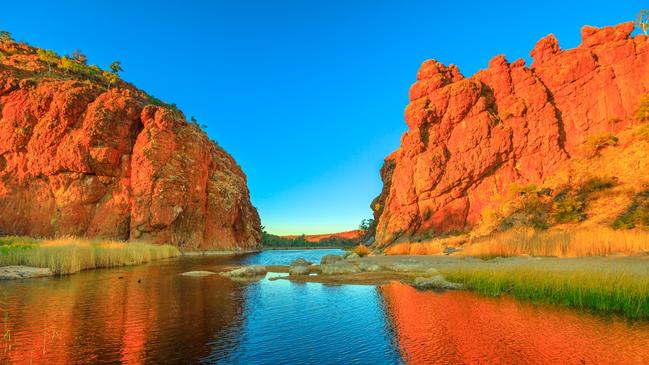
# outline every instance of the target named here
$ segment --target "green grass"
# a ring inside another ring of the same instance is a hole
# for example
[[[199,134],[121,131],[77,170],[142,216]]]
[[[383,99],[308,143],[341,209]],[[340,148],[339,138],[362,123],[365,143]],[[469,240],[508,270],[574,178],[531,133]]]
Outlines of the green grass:
[[[1,237],[0,242],[0,266],[19,265],[50,268],[57,275],[66,275],[89,269],[114,267],[140,264],[160,259],[179,256],[180,252],[176,247],[169,245],[156,245],[138,242],[129,243],[114,241],[88,240],[77,238],[69,237],[52,240],[41,240],[23,237]]]
[[[456,267],[443,270],[446,278],[451,281],[462,283],[468,288],[485,295],[496,296],[508,294],[516,298],[595,311],[619,313],[631,318],[649,318],[649,275],[646,271],[642,273],[625,270],[623,266],[613,269],[598,269],[596,265],[585,265],[564,267],[560,265],[547,266],[522,263],[514,265],[493,265],[477,267]]]

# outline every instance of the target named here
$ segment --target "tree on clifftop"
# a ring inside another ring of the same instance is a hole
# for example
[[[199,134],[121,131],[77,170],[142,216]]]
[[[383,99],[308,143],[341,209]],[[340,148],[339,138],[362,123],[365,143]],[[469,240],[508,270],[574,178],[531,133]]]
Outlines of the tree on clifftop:
[[[75,61],[80,63],[84,65],[86,65],[87,61],[87,57],[78,49],[71,54],[71,58]]]
[[[112,73],[117,74],[122,71],[123,71],[123,68],[121,66],[121,62],[119,61],[113,61],[109,66],[110,70],[111,68]]]
[[[38,49],[38,51],[37,51],[39,59],[47,63],[48,67],[48,75],[51,75],[51,68],[52,64],[56,64],[58,63],[60,58],[58,54],[51,50]]]
[[[644,34],[647,35],[649,30],[649,10],[641,10],[638,15],[637,19],[635,23],[637,27],[641,29]]]
[[[116,84],[120,79],[118,73],[123,70],[121,66],[121,62],[119,61],[114,61],[108,66],[111,70],[111,72],[105,71],[103,72],[103,76],[107,79],[108,83],[108,89],[112,85]]]
[[[0,30],[0,41],[7,41],[12,40],[11,35],[9,32]]]

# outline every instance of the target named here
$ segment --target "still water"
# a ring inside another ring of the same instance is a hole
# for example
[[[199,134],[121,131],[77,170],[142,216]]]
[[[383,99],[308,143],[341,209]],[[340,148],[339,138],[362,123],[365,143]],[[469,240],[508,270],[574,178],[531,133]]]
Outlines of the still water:
[[[485,298],[465,291],[421,292],[397,282],[381,286],[324,285],[315,283],[296,284],[283,280],[263,280],[251,283],[237,282],[216,275],[200,278],[179,276],[182,272],[194,270],[214,270],[234,264],[286,264],[300,256],[314,261],[337,250],[309,250],[305,251],[270,251],[239,257],[187,257],[134,267],[84,272],[69,277],[0,282],[0,363],[33,364],[121,363],[182,364],[204,363],[223,364],[641,364],[649,363],[649,323],[594,315],[568,309],[537,306],[508,299]]]

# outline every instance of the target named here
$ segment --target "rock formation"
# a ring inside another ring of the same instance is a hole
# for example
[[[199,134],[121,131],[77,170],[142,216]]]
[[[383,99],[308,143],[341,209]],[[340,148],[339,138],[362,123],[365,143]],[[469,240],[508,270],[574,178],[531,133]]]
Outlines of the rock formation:
[[[649,92],[649,41],[646,35],[631,36],[634,27],[631,22],[612,27],[596,28],[587,26],[582,29],[582,44],[575,49],[561,50],[554,36],[550,35],[540,40],[531,52],[533,63],[529,68],[522,59],[509,63],[504,56],[498,56],[489,61],[489,67],[466,79],[454,65],[446,66],[431,59],[423,63],[409,92],[410,102],[404,113],[408,129],[402,138],[400,148],[387,157],[381,172],[385,188],[372,204],[376,223],[376,242],[379,247],[401,239],[432,232],[436,234],[470,229],[481,221],[484,210],[495,204],[498,196],[502,196],[513,183],[540,183],[583,154],[581,146],[588,137],[602,132],[615,133],[641,122],[635,117],[642,95]]]
[[[249,198],[245,175],[230,155],[209,139],[197,125],[187,122],[180,111],[121,81],[114,87],[107,87],[101,75],[95,75],[92,68],[81,66],[89,74],[49,66],[37,56],[35,48],[8,41],[0,44],[0,234],[55,236],[69,235],[121,239],[139,239],[157,243],[170,243],[189,250],[256,248],[261,240],[259,217]]]

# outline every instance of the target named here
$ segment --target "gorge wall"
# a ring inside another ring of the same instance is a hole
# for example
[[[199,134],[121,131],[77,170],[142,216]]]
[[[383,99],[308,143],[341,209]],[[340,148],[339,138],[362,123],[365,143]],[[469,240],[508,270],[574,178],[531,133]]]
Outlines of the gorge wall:
[[[94,75],[91,68],[79,65],[82,70],[90,70],[83,77],[70,70],[62,70],[39,59],[35,48],[9,41],[0,44],[0,233],[46,237],[67,235],[121,239],[135,239],[158,243],[170,243],[189,250],[257,248],[261,239],[259,216],[250,201],[245,175],[231,156],[208,138],[198,126],[187,121],[180,111],[121,81],[113,87],[107,87],[100,74]]]
[[[540,40],[531,52],[533,62],[529,68],[522,59],[509,63],[504,56],[498,56],[489,61],[489,67],[466,79],[454,65],[446,66],[431,59],[423,63],[409,92],[410,103],[404,112],[408,130],[402,137],[400,148],[388,156],[381,171],[384,187],[382,193],[372,203],[376,225],[376,243],[378,247],[420,235],[469,230],[481,221],[485,210],[495,205],[513,184],[541,183],[584,154],[582,144],[591,136],[601,133],[617,133],[640,123],[636,113],[642,96],[649,92],[649,42],[646,35],[630,36],[635,28],[631,22],[616,26],[600,28],[585,26],[582,30],[582,44],[575,49],[561,50],[554,36],[550,35]]]

